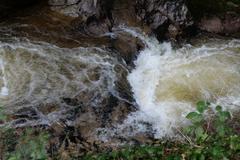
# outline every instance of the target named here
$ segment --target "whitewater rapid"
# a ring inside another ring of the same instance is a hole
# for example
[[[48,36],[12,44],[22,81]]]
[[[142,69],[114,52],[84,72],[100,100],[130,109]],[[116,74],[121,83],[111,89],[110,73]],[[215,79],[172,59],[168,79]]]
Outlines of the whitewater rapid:
[[[33,42],[26,39],[12,38],[0,41],[0,95],[1,105],[11,112],[15,112],[25,108],[33,108],[38,114],[38,119],[28,120],[25,124],[38,124],[50,125],[62,118],[66,117],[65,111],[73,107],[65,101],[64,98],[76,99],[85,105],[93,107],[97,107],[104,105],[104,101],[112,95],[132,105],[135,104],[120,97],[121,91],[117,90],[116,82],[124,78],[121,72],[128,74],[127,78],[132,90],[137,106],[138,111],[131,113],[123,123],[118,125],[113,128],[107,128],[102,137],[107,137],[106,140],[115,135],[124,136],[133,136],[141,132],[153,133],[156,138],[169,137],[177,136],[175,130],[189,123],[184,117],[190,112],[196,110],[195,105],[199,100],[206,100],[212,102],[213,106],[219,104],[233,112],[240,109],[240,40],[233,40],[211,39],[202,41],[198,44],[194,45],[187,44],[180,48],[174,49],[170,43],[159,43],[156,38],[149,37],[134,29],[120,26],[118,29],[129,33],[140,39],[144,42],[146,47],[139,54],[134,63],[135,65],[134,69],[129,73],[128,68],[122,59],[113,52],[105,48],[90,47],[86,48],[81,47],[77,48],[63,48],[44,42]],[[43,114],[41,110],[45,106],[53,106],[53,111]],[[121,85],[128,86],[124,80]]]
[[[165,136],[172,137],[176,136],[176,130],[189,123],[188,122],[185,117],[189,112],[196,110],[195,105],[198,101],[202,100],[211,101],[213,105],[218,104],[223,105],[227,110],[234,111],[240,109],[240,40],[223,40],[213,39],[199,45],[194,46],[190,45],[186,45],[179,49],[173,49],[170,43],[160,43],[154,38],[150,38],[132,30],[125,29],[130,33],[138,37],[144,41],[146,45],[145,49],[141,51],[135,63],[135,68],[128,76],[128,80],[131,86],[136,101],[139,107],[139,111],[129,116],[125,123],[128,125],[133,122],[138,123],[147,122],[152,126],[154,134],[156,138],[161,138]],[[141,127],[135,129],[140,131],[143,130],[142,125],[138,125]]]
[[[27,39],[11,38],[11,39],[0,41],[0,105],[4,107],[7,112],[14,113],[22,111],[29,115],[31,119],[24,119],[24,124],[20,125],[37,125],[41,124],[45,125],[49,125],[67,116],[67,110],[73,108],[75,104],[68,104],[64,99],[76,99],[85,105],[93,107],[101,107],[104,100],[112,95],[117,97],[118,93],[115,88],[115,81],[117,81],[117,75],[121,73],[121,69],[124,69],[124,64],[112,53],[102,48],[90,47],[85,48],[81,47],[77,48],[63,48],[44,42],[32,42]],[[51,110],[49,113],[42,113],[45,106],[50,106]],[[32,110],[37,113],[37,118],[35,119],[31,117],[31,113],[27,110]]]

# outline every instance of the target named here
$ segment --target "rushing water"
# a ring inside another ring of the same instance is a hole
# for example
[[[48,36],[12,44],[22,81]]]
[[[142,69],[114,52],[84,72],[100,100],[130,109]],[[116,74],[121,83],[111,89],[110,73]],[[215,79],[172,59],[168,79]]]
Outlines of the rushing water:
[[[184,117],[191,111],[195,110],[195,104],[200,100],[207,100],[216,104],[222,105],[227,108],[225,109],[236,110],[240,108],[240,40],[225,40],[213,39],[196,46],[186,45],[179,49],[173,49],[170,43],[165,43],[159,44],[156,39],[147,37],[127,29],[128,32],[140,37],[148,46],[140,54],[135,62],[136,67],[131,73],[128,78],[133,90],[135,99],[139,106],[139,112],[130,117],[129,119],[135,119],[139,121],[144,121],[150,123],[155,131],[155,137],[174,136],[174,130],[179,127],[186,124],[187,121]]]
[[[183,117],[189,112],[195,110],[195,103],[200,100],[207,100],[216,104],[221,104],[232,111],[240,109],[240,40],[226,40],[214,39],[206,41],[202,44],[193,45],[186,45],[178,49],[173,49],[170,43],[165,43],[159,44],[155,38],[150,38],[129,28],[121,27],[119,28],[140,38],[146,44],[146,48],[140,52],[138,57],[135,62],[135,67],[128,76],[128,80],[132,88],[134,96],[139,108],[137,112],[131,114],[122,125],[118,126],[115,130],[110,129],[113,134],[120,134],[128,126],[133,126],[135,132],[127,133],[133,135],[138,132],[144,132],[153,131],[156,137],[171,136],[175,135],[174,129],[187,124],[187,120]],[[50,124],[64,116],[64,111],[70,106],[62,100],[65,98],[78,98],[84,103],[93,106],[98,106],[107,97],[113,95],[121,99],[116,88],[116,82],[119,77],[117,69],[120,66],[127,71],[125,64],[113,52],[103,48],[96,48],[92,47],[84,48],[61,48],[51,44],[43,42],[33,42],[26,39],[10,38],[0,40],[0,97],[1,103],[8,111],[13,112],[25,107],[33,107],[39,114],[37,124]],[[50,105],[59,106],[56,110],[47,114],[43,114],[37,110],[45,105]],[[145,123],[150,124],[151,129],[147,128]],[[29,125],[34,123],[28,120]]]
[[[43,115],[39,112],[40,117],[37,123],[40,124],[48,124],[63,117],[62,112],[68,108],[68,104],[63,102],[63,98],[78,98],[84,103],[93,106],[98,106],[104,98],[109,96],[109,94],[118,96],[115,90],[116,70],[116,66],[122,65],[114,54],[99,48],[73,48],[75,49],[60,48],[51,44],[40,42],[31,42],[25,39],[7,39],[9,40],[0,42],[0,95],[1,105],[10,111],[16,111],[22,108],[31,107],[38,108],[45,105],[51,105],[59,107],[56,111],[47,115]]]

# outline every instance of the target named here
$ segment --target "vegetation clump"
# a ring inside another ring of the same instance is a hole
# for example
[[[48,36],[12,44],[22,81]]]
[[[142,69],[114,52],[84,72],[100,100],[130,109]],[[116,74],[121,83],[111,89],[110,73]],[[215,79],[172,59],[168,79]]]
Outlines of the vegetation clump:
[[[95,160],[137,160],[143,159],[156,160],[160,159],[173,160],[183,160],[187,159],[196,160],[200,160],[211,159],[215,160],[222,159],[226,160],[231,159],[240,159],[240,135],[237,127],[232,123],[240,125],[239,120],[236,122],[228,111],[224,110],[221,106],[210,107],[210,103],[202,101],[197,103],[197,108],[195,112],[191,112],[185,117],[190,121],[190,125],[177,130],[182,137],[182,140],[177,141],[163,140],[148,145],[136,146],[131,146],[125,147],[116,151],[112,151],[101,153],[82,154],[78,157],[69,155],[72,159]],[[32,160],[36,160],[59,159],[60,156],[53,154],[57,157],[52,157],[49,153],[48,148],[49,138],[49,134],[43,131],[37,132],[33,129],[22,129],[20,133],[17,129],[12,129],[6,126],[2,126],[0,129],[0,159],[13,160],[19,160],[23,159]],[[0,117],[2,122],[5,121],[6,117],[1,110]]]
[[[211,159],[215,160],[222,159],[226,160],[231,159],[240,159],[240,134],[231,125],[232,118],[230,112],[223,110],[221,106],[217,106],[213,109],[210,108],[210,103],[202,101],[197,103],[197,111],[189,113],[186,117],[192,124],[179,130],[179,131],[185,141],[181,142],[175,141],[175,142],[163,140],[160,144],[139,146],[140,147],[128,147],[114,152],[91,155],[84,157],[85,160],[113,160],[111,159],[119,160],[126,159],[130,160],[143,159],[154,159],[179,160],[183,159],[200,160]],[[217,112],[210,116],[205,116],[205,114],[210,114],[214,112]]]
[[[6,121],[7,117],[2,108],[0,108],[0,121],[2,122],[2,126],[0,128],[0,159],[3,160],[44,160],[48,159],[47,149],[46,147],[48,143],[49,135],[49,134],[44,131],[38,131],[38,132],[32,128],[29,128],[15,129],[3,124],[5,120]]]

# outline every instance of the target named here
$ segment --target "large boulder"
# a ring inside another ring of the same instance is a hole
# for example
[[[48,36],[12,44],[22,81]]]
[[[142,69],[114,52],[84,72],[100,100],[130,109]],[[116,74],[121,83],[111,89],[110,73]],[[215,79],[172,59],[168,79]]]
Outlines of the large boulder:
[[[218,17],[219,16],[206,17],[202,18],[199,24],[199,28],[204,31],[206,31],[211,33],[226,34],[224,35],[233,34],[240,32],[240,16],[233,15],[229,14],[224,15],[226,16]]]
[[[186,28],[187,27],[192,24],[191,16],[187,7],[184,0],[137,0],[136,7],[137,14],[140,19],[150,26],[152,30],[156,33],[158,38],[160,39],[165,38],[170,38],[172,37],[167,37],[167,35],[171,35],[171,31],[173,30],[177,30],[177,33],[180,34],[182,29]],[[173,36],[175,36],[176,38],[175,32]]]
[[[122,31],[120,32],[115,33],[115,37],[112,41],[112,47],[120,53],[121,57],[125,60],[128,65],[132,65],[131,64],[136,57],[137,53],[139,53],[139,51],[145,47],[144,44],[139,38],[132,35],[128,33]]]
[[[171,38],[175,39],[179,34],[180,36],[182,30],[192,24],[191,17],[189,13],[188,9],[183,0],[144,0],[129,1],[125,0],[49,0],[49,4],[53,10],[57,11],[66,15],[72,16],[77,18],[78,24],[77,29],[83,31],[88,34],[93,35],[101,35],[107,32],[111,32],[113,27],[122,24],[126,24],[132,26],[141,26],[141,21],[144,27],[149,26],[159,39],[164,38]]]
[[[83,16],[81,17],[99,16],[100,14],[100,8],[99,1],[95,0],[49,0],[49,4],[52,8],[54,10],[58,11],[62,13],[71,16],[76,17]]]
[[[195,23],[200,30],[201,31],[205,31],[211,33],[225,35],[229,35],[238,36],[239,38],[240,26],[240,1],[236,0],[210,0],[212,1],[206,0],[187,0],[187,5],[190,11]]]
[[[75,17],[78,25],[76,27],[77,29],[85,32],[86,34],[91,35],[101,35],[111,30],[112,23],[111,20],[111,14],[110,12],[112,7],[113,1],[109,0],[49,0],[49,2],[48,2],[51,7],[51,9],[66,15],[73,17]]]

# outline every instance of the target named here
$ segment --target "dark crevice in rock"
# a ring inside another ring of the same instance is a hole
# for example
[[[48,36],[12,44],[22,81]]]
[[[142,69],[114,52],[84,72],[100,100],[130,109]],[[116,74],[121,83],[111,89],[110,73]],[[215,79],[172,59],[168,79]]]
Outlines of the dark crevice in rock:
[[[3,17],[4,19],[12,17],[19,16],[19,14],[23,14],[24,13],[28,11],[26,10],[36,7],[38,7],[38,10],[40,6],[47,5],[48,0],[23,0],[25,1],[19,0],[1,0],[0,5],[0,21]]]

